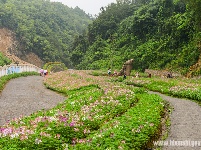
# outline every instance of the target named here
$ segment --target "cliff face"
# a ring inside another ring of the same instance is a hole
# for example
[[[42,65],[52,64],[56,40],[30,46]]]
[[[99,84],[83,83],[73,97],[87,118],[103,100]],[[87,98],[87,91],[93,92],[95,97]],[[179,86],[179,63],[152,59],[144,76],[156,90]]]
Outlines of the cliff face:
[[[22,64],[28,63],[33,64],[39,67],[41,67],[43,63],[41,59],[36,55],[35,54],[30,52],[31,53],[26,53],[19,49],[18,46],[19,45],[14,33],[11,31],[5,28],[0,28],[0,52],[2,52],[4,56],[8,57],[11,61],[12,59],[12,63],[24,63]]]
[[[5,55],[7,56],[9,54],[8,50],[9,50],[10,47],[11,49],[13,42],[14,44],[12,37],[12,32],[4,28],[0,29],[0,52],[1,52]]]

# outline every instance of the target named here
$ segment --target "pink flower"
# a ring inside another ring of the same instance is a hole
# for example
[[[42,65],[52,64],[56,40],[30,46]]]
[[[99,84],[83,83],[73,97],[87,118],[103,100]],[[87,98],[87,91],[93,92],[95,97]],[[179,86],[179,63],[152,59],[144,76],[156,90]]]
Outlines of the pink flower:
[[[88,129],[84,129],[83,133],[85,134],[90,133],[90,130]]]
[[[51,135],[44,132],[41,132],[40,134],[41,136],[50,137]]]
[[[76,144],[77,140],[76,138],[73,138],[72,141],[73,144]]]
[[[153,125],[154,127],[154,123],[150,123],[151,128]]]
[[[85,143],[85,142],[82,138],[81,140],[80,138],[79,143]]]
[[[21,135],[20,138],[20,140],[24,140],[28,139],[28,136],[26,135]]]
[[[78,128],[74,128],[74,131],[77,132],[80,130]]]
[[[4,137],[5,136],[6,136],[12,133],[13,131],[13,129],[11,128],[1,128],[0,132],[1,131]]]
[[[60,134],[56,134],[54,138],[56,138],[60,139],[61,134],[60,136]]]
[[[62,122],[67,122],[68,118],[61,116],[60,115],[59,120]]]
[[[72,127],[76,124],[72,121],[69,126]]]

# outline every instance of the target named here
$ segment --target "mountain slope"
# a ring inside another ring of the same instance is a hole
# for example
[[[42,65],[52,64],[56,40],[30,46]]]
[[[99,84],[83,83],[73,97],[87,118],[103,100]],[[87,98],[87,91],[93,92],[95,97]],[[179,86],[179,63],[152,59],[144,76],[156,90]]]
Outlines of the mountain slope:
[[[79,36],[75,39],[71,50],[72,54],[71,60],[76,68],[81,69],[106,69],[104,68],[120,69],[122,63],[130,59],[134,59],[133,69],[141,71],[148,69],[166,70],[178,71],[186,75],[190,67],[197,63],[199,59],[200,51],[198,44],[201,40],[201,34],[199,14],[200,1],[196,1],[197,5],[193,5],[189,1],[177,0],[157,0],[135,1],[128,1],[124,0],[122,1],[118,1],[117,4],[112,4],[105,8],[103,8],[101,13],[88,28],[88,33]]]
[[[68,66],[70,65],[68,48],[69,48],[75,35],[83,32],[91,21],[90,16],[86,15],[82,10],[78,8],[74,9],[68,7],[60,3],[52,2],[44,0],[34,0],[30,1],[18,0],[8,0],[4,1],[0,1],[0,27],[8,28],[10,30],[15,34],[17,42],[14,51],[17,51],[17,56],[29,62],[29,58],[25,58],[25,56],[29,55],[33,56],[38,59],[41,59],[43,63],[51,61],[62,61]]]
[[[1,53],[12,61],[12,63],[26,63],[26,62],[22,60],[16,56],[15,57],[15,52],[13,51],[15,48],[15,41],[13,37],[14,37],[13,33],[9,30],[4,28],[0,28],[0,51]]]

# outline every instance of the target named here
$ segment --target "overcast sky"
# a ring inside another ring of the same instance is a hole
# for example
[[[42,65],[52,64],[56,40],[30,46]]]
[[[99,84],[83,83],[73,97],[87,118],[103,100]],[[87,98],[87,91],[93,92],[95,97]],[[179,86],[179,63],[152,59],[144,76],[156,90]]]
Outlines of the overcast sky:
[[[113,2],[116,2],[116,0],[50,0],[53,1],[61,2],[69,7],[72,7],[73,8],[77,6],[81,9],[85,11],[85,13],[94,15],[96,14],[97,16],[100,11],[100,8],[103,7],[104,7]]]

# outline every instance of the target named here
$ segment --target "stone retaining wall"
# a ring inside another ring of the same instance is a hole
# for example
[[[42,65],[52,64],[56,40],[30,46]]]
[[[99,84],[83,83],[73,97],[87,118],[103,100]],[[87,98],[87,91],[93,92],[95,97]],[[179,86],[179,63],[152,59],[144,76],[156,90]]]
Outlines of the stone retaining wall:
[[[145,69],[145,73],[150,74],[151,74],[151,76],[167,77],[177,77],[181,76],[181,74],[173,72],[166,70],[159,70]]]

